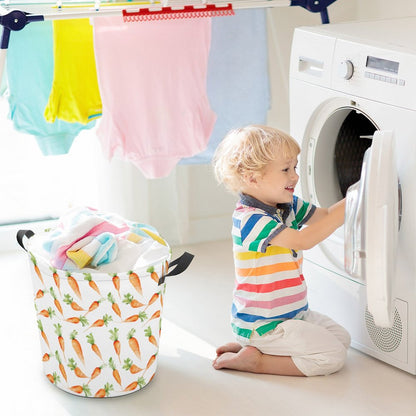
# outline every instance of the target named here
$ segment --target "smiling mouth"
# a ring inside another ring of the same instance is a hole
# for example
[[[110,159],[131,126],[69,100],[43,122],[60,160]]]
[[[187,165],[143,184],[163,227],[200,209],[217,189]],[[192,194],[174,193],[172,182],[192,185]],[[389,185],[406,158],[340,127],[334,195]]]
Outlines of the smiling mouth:
[[[294,187],[287,187],[285,188],[287,191],[294,192]]]

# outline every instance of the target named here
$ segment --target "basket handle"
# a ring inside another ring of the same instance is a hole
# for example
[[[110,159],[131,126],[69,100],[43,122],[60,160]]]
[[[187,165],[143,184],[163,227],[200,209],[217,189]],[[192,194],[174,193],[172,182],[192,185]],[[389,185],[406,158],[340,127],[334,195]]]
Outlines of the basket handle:
[[[185,271],[188,267],[192,261],[194,257],[195,256],[188,252],[184,252],[181,256],[169,263],[169,267],[174,266],[176,266],[174,268],[165,275],[161,276],[158,284],[160,285],[164,283],[167,276],[172,276],[177,275]]]
[[[23,239],[24,237],[31,238],[34,234],[35,233],[31,230],[19,230],[16,235],[16,238],[19,245],[26,251],[27,251],[26,247],[24,246]]]

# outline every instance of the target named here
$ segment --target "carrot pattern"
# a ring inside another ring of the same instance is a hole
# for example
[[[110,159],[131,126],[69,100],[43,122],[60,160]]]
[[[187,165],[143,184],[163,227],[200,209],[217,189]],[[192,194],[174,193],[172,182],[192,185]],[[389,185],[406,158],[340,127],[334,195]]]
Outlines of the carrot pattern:
[[[68,272],[66,274],[68,283],[71,288],[80,300],[82,300],[81,292],[80,291],[79,286],[76,280],[71,274],[72,273]]]
[[[38,266],[37,265],[37,261],[34,255],[30,252],[29,251],[30,258],[33,264],[35,272],[38,277],[44,286],[44,282],[43,277],[40,271]]]
[[[90,329],[95,327],[99,327],[108,326],[108,323],[113,320],[111,316],[106,314],[107,315],[104,315],[102,319],[99,319],[95,321],[92,325],[85,330],[86,331]]]
[[[130,330],[127,336],[128,342],[131,349],[140,361],[141,359],[141,353],[139,344],[137,340],[134,336],[134,335],[136,331],[134,328]]]
[[[75,393],[80,394],[85,393],[83,394],[87,397],[91,396],[91,392],[89,386],[85,384],[81,385],[83,386],[78,385],[72,386],[70,388],[71,391]]]
[[[121,364],[120,354],[121,344],[118,338],[119,338],[119,329],[117,328],[112,329],[114,330],[109,330],[110,334],[110,338],[113,342],[113,346],[116,353],[119,359],[119,360]]]
[[[134,299],[132,295],[129,293],[128,293],[124,295],[123,303],[125,303],[129,305],[133,308],[138,308],[144,306],[144,304],[140,303],[138,300]]]
[[[140,377],[137,381],[133,382],[126,387],[123,391],[126,392],[135,390],[139,385],[141,388],[146,385],[146,383],[143,377]]]
[[[78,311],[85,311],[85,309],[84,309],[76,303],[70,295],[71,294],[65,294],[64,297],[63,301],[73,309],[73,310]]]
[[[99,389],[95,394],[94,397],[107,397],[109,396],[111,391],[114,390],[113,385],[108,383],[106,383],[103,388]]]
[[[70,358],[68,361],[68,366],[75,374],[78,378],[89,378],[88,376],[84,374],[82,370],[77,366],[77,364],[73,358]]]
[[[143,293],[141,284],[140,279],[138,275],[132,271],[130,271],[128,272],[129,276],[129,280],[132,285],[141,296]]]
[[[95,344],[95,340],[93,334],[91,333],[86,336],[87,342],[91,344],[91,348],[94,353],[102,360],[103,360],[101,352],[97,345]]]
[[[41,320],[37,320],[38,327],[40,331],[41,335],[43,339],[47,345],[50,350],[50,346],[49,341],[47,337],[45,331],[44,333],[43,326]]]
[[[60,289],[60,279],[59,274],[58,274],[56,269],[52,267],[50,267],[51,272],[52,270],[52,275],[56,286],[58,290],[59,294],[61,294]]]
[[[52,373],[54,374],[46,374],[46,376],[52,384],[58,385],[57,384],[59,381],[60,383],[60,376],[55,372]]]
[[[58,323],[59,324],[54,324],[55,330],[56,335],[57,333],[58,338],[58,342],[62,352],[65,360],[66,360],[65,355],[65,346],[64,339],[62,336],[62,326]]]
[[[156,282],[158,285],[159,283],[159,277],[157,273],[155,272],[154,267],[155,266],[150,266],[147,270],[148,273],[150,273],[150,278]]]
[[[150,343],[151,343],[157,347],[158,347],[158,344],[155,337],[152,335],[152,331],[150,325],[144,332],[145,336],[148,337]]]
[[[67,382],[67,375],[64,366],[58,352],[59,351],[55,351],[55,355],[56,359],[58,362],[58,366],[61,373],[66,382]]]
[[[145,309],[145,310],[156,301],[159,297],[160,293],[159,292],[154,294],[153,294],[151,298],[150,298],[148,303]]]
[[[90,287],[95,291],[101,296],[102,296],[99,289],[97,285],[92,279],[92,277],[90,273],[84,273],[84,280],[88,281]]]
[[[113,311],[121,318],[121,313],[120,309],[118,305],[115,301],[113,296],[111,292],[109,292],[107,296],[107,299],[111,302]]]
[[[121,379],[119,372],[116,367],[114,361],[112,357],[110,357],[109,360],[109,365],[112,370],[112,374],[114,378],[120,386],[122,386]]]
[[[61,305],[52,287],[50,287],[49,292],[53,298],[54,299],[54,303],[56,307],[63,317],[63,310]]]
[[[109,275],[112,276],[112,281],[114,286],[118,293],[119,297],[121,297],[120,294],[120,279],[118,275],[114,273]]]
[[[72,331],[70,335],[72,346],[74,351],[85,366],[85,361],[81,345],[79,342],[76,338],[76,337],[78,333],[75,329],[74,331]]]
[[[123,370],[124,368],[126,371],[130,371],[131,374],[135,374],[141,372],[139,371],[143,371],[143,369],[134,364],[132,360],[129,358],[128,358],[124,360]]]

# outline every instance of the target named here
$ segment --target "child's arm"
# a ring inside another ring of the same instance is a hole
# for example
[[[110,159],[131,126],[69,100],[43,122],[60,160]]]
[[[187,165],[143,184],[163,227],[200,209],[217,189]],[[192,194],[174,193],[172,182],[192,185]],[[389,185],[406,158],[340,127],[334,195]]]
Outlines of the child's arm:
[[[311,248],[329,236],[339,227],[344,223],[345,207],[345,198],[330,207],[326,209],[318,207],[307,223],[307,227],[300,230],[295,230],[291,228],[286,228],[282,231],[270,241],[270,244],[276,246],[285,247],[296,250],[303,250]]]

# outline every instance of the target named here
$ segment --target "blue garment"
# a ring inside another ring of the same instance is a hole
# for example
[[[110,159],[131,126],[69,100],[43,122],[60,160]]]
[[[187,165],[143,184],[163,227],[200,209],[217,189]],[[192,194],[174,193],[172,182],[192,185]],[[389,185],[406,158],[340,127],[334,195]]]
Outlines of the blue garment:
[[[44,111],[49,98],[53,79],[53,35],[52,22],[33,22],[20,31],[15,31],[11,33],[7,57],[7,74],[9,93],[10,116],[16,130],[35,136],[43,155],[54,155],[68,153],[75,137],[84,129],[93,128],[95,121],[84,125],[77,123],[69,123],[59,120],[49,124],[44,117]]]
[[[179,164],[202,164],[210,163],[216,148],[230,129],[242,127],[249,124],[265,124],[270,104],[266,11],[262,9],[251,9],[249,10],[237,10],[234,16],[212,18],[212,33],[211,46],[208,65],[207,86],[207,92],[211,107],[218,116],[206,150],[192,157],[182,159]]]

